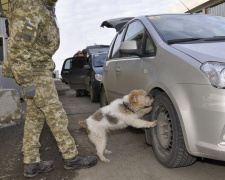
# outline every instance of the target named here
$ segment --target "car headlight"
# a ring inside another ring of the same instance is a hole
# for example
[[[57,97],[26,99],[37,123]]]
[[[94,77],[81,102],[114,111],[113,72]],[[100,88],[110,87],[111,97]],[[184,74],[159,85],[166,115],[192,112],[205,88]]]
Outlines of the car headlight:
[[[102,81],[102,75],[100,74],[95,74],[95,79],[100,82]]]
[[[221,88],[225,88],[225,63],[213,62],[208,62],[204,63],[201,67],[201,69],[204,73],[209,79],[211,83],[214,87]]]

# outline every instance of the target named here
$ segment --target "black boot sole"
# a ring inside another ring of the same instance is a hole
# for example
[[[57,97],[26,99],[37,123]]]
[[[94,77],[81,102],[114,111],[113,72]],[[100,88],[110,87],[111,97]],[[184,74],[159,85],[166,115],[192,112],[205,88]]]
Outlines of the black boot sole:
[[[68,170],[75,169],[83,169],[92,167],[96,165],[98,161],[97,160],[95,161],[91,164],[87,165],[89,166],[84,166],[78,165],[70,166],[64,165],[64,169]]]
[[[26,174],[24,171],[24,177],[29,178],[31,178],[37,176],[38,174],[48,172],[54,169],[55,168],[55,164],[53,164],[53,166],[49,169],[45,171],[40,171],[36,173],[31,175],[30,174]]]

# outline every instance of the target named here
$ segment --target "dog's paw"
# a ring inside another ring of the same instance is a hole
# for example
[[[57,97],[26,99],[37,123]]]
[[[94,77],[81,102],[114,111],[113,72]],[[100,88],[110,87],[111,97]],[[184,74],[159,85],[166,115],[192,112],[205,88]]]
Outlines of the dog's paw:
[[[152,107],[148,107],[147,109],[147,113],[149,113],[152,109]]]
[[[111,152],[113,151],[108,150],[105,150],[104,153],[108,155],[113,153]]]
[[[153,120],[151,127],[155,127],[157,124],[157,120],[155,120],[154,122]]]
[[[101,161],[105,163],[109,163],[110,161],[110,160],[105,158],[103,159],[102,157]]]

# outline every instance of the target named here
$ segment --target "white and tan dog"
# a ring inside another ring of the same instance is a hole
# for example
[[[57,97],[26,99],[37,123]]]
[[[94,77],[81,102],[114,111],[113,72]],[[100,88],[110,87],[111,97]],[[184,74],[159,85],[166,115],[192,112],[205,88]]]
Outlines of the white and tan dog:
[[[85,121],[79,121],[79,125],[87,129],[89,140],[96,146],[97,154],[101,161],[109,164],[110,160],[105,158],[103,154],[111,154],[111,151],[106,149],[107,139],[107,131],[110,130],[121,129],[130,126],[137,128],[148,128],[156,126],[156,121],[150,122],[140,119],[142,117],[146,114],[150,112],[152,108],[151,106],[153,102],[153,98],[147,95],[146,91],[140,90],[133,90],[130,94],[126,95],[121,99],[117,99],[112,102],[107,106],[101,108],[97,111]]]

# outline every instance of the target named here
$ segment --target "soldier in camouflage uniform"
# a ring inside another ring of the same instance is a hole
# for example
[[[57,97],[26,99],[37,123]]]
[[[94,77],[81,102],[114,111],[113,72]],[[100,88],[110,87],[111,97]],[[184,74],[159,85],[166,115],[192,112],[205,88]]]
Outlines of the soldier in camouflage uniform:
[[[8,49],[7,56],[3,63],[3,77],[13,77],[17,84],[21,85],[23,89],[23,97],[27,104],[27,111],[24,132],[23,145],[22,149],[24,156],[24,176],[28,177],[32,177],[42,172],[47,172],[54,168],[54,161],[41,161],[39,151],[40,144],[39,141],[40,134],[44,124],[45,119],[53,134],[57,142],[59,150],[62,154],[65,163],[64,166],[65,169],[74,169],[94,166],[97,162],[96,156],[80,157],[76,148],[74,140],[71,136],[67,128],[68,124],[68,118],[58,98],[58,96],[52,76],[52,72],[55,67],[52,56],[59,47],[59,31],[55,21],[54,8],[57,0],[10,0],[9,13],[9,27],[10,35],[8,41]]]

